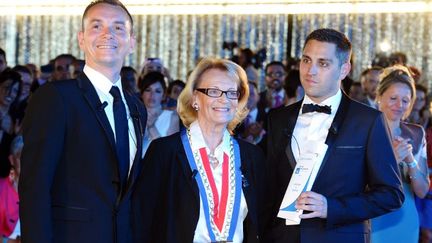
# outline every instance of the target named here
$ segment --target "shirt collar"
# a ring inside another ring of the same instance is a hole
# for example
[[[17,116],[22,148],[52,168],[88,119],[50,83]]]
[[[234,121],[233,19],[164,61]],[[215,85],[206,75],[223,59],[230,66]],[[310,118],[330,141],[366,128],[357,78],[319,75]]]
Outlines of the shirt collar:
[[[283,98],[285,94],[285,93],[284,89],[280,89],[282,90],[272,92],[272,97],[276,97],[278,95]]]
[[[94,86],[101,91],[106,94],[109,94],[109,92],[112,87],[112,86],[116,86],[119,88],[122,95],[123,97],[123,92],[122,87],[121,78],[120,78],[114,83],[111,82],[106,76],[87,65],[85,65],[83,71],[89,79]]]
[[[305,94],[304,99],[302,105],[303,107],[303,104],[311,104],[326,105],[331,107],[331,115],[334,115],[338,109],[339,106],[342,98],[342,93],[340,89],[339,89],[337,93],[334,95],[328,98],[320,103],[313,102],[308,96],[309,95]]]
[[[191,145],[192,151],[195,151],[199,149],[205,147],[208,151],[209,149],[205,141],[203,136],[202,131],[197,120],[193,122],[192,122],[189,127],[191,139]],[[230,136],[229,132],[225,129],[223,136],[222,142],[216,147],[215,152],[216,156],[220,151],[226,152],[224,153],[229,154],[230,142]]]

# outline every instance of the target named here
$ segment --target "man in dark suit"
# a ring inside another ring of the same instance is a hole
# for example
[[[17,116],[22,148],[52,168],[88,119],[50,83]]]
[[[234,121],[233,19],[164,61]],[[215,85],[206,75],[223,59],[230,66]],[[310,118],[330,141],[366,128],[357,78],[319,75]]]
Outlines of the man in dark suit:
[[[283,88],[283,85],[285,81],[286,75],[285,67],[282,62],[276,61],[272,61],[266,65],[265,70],[265,76],[266,90],[260,92],[260,98],[258,104],[258,109],[263,110],[266,112],[273,108],[277,108],[284,105],[285,96],[285,92]]]
[[[256,83],[249,81],[249,95],[247,105],[249,112],[247,116],[239,126],[234,131],[237,136],[238,137],[251,143],[256,144],[260,142],[265,134],[265,123],[267,119],[267,114],[264,109],[256,107],[259,100],[259,96],[257,87]]]
[[[124,243],[132,241],[130,219],[130,195],[141,166],[142,139],[146,120],[146,113],[144,108],[134,96],[122,90],[120,71],[126,56],[133,51],[135,42],[132,29],[132,19],[126,8],[117,0],[100,0],[91,3],[86,9],[83,16],[82,30],[78,34],[80,48],[84,51],[86,60],[84,72],[75,79],[47,83],[32,96],[23,125],[24,146],[22,158],[22,171],[19,188],[21,225],[23,242],[59,242],[63,243],[72,242],[101,242]]]
[[[274,110],[269,115],[268,138],[267,142],[270,185],[267,208],[270,212],[267,221],[265,242],[300,242],[304,243],[323,242],[369,242],[369,230],[368,219],[384,214],[400,207],[404,198],[399,177],[399,172],[390,143],[383,117],[380,112],[352,100],[341,91],[341,81],[350,71],[351,42],[341,33],[331,29],[320,29],[312,32],[306,39],[300,66],[300,79],[305,91],[304,99],[290,106]],[[307,178],[311,184],[296,198],[293,204],[293,213],[304,212],[296,218],[301,221],[290,225],[281,212],[286,209],[281,206],[291,178],[302,171],[297,170],[293,173],[296,164],[305,165],[308,157],[314,161]]]
[[[367,69],[367,70],[361,83],[363,89],[365,93],[365,98],[361,100],[360,101],[360,102],[369,106],[375,109],[379,108],[378,107],[376,102],[375,101],[376,95],[376,91],[379,81],[379,77],[381,74],[383,70],[383,68],[378,66],[374,66],[374,67]]]

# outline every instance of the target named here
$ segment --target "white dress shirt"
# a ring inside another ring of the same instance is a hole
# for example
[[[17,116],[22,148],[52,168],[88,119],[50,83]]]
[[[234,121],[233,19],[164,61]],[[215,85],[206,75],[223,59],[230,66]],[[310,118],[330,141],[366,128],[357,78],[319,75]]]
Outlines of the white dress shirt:
[[[137,151],[137,143],[134,126],[131,118],[129,108],[127,105],[123,92],[122,86],[121,79],[117,80],[114,84],[109,79],[99,72],[86,65],[83,70],[86,75],[95,88],[101,102],[102,103],[107,102],[108,105],[104,108],[107,117],[113,131],[114,137],[116,137],[114,117],[113,110],[113,104],[114,100],[113,96],[109,92],[113,85],[119,88],[122,98],[123,102],[125,105],[128,123],[129,143],[129,153],[130,159],[129,168],[131,168]]]
[[[313,184],[322,163],[322,160],[326,152],[318,149],[318,146],[308,146],[311,144],[325,144],[329,129],[333,121],[342,98],[341,89],[335,95],[321,102],[319,105],[327,105],[331,107],[331,114],[313,112],[302,114],[302,109],[300,109],[296,124],[293,133],[291,140],[291,147],[294,156],[297,162],[301,153],[309,152],[316,153],[319,158],[312,170],[310,180]],[[302,105],[307,104],[316,104],[306,94],[305,96]],[[309,148],[309,151],[303,151],[302,148]],[[310,151],[310,150],[315,147],[317,151]]]
[[[368,96],[366,96],[367,101],[370,107],[375,108],[373,109],[378,109],[378,106],[376,102]]]
[[[258,113],[258,109],[256,107],[252,110],[250,110],[248,114],[249,122],[252,123],[256,122],[257,117]]]
[[[219,195],[221,195],[222,179],[222,168],[223,154],[226,153],[229,157],[230,153],[230,141],[231,137],[228,131],[225,129],[222,142],[216,148],[214,154],[219,161],[219,165],[214,169],[211,167],[217,190]],[[200,196],[200,209],[199,218],[195,232],[193,242],[198,243],[211,242],[207,227],[205,213],[203,208],[202,200]],[[208,154],[210,151],[205,141],[200,127],[197,121],[195,121],[189,126],[190,132],[191,140],[191,148],[193,152],[205,146]],[[240,210],[239,211],[236,229],[233,239],[233,243],[239,243],[243,242],[243,222],[246,217],[248,211],[246,201],[244,197],[243,190],[241,196]],[[202,163],[200,159],[200,161],[196,161],[196,163]],[[234,161],[230,161],[230,163],[234,163]]]

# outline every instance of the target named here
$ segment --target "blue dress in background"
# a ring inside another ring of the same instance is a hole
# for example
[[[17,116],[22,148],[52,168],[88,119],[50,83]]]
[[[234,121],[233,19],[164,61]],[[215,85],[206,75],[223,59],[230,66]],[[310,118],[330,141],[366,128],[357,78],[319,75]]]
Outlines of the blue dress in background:
[[[402,176],[403,188],[405,200],[401,208],[395,211],[373,219],[371,221],[372,232],[371,235],[371,243],[419,243],[419,216],[416,207],[414,193],[411,187],[408,172],[408,168],[405,166],[399,166]],[[419,163],[420,168],[427,166],[426,163],[426,143],[423,129],[419,126],[413,124],[401,123],[401,138],[410,138],[413,146],[413,151],[414,157]],[[427,167],[422,169],[427,171]]]
[[[418,243],[419,235],[419,219],[415,204],[413,190],[412,192],[410,184],[403,182],[403,189],[405,197],[405,200],[402,206],[399,210],[392,212],[376,218],[372,219],[372,225],[371,243]]]

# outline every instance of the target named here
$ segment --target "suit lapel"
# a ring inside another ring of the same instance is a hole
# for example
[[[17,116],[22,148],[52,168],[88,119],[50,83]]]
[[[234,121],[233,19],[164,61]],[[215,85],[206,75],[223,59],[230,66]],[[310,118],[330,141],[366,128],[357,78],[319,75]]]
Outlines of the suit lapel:
[[[178,149],[177,155],[177,159],[180,164],[181,168],[182,171],[185,177],[188,184],[191,188],[193,192],[193,195],[195,199],[198,203],[197,205],[199,205],[199,192],[198,185],[196,181],[195,177],[198,172],[199,171],[192,171],[181,141],[178,141],[180,145]],[[180,140],[180,134],[179,136],[179,140]]]
[[[329,131],[325,142],[328,146],[328,148],[324,157],[322,163],[318,172],[317,177],[318,178],[328,159],[329,155],[332,151],[334,147],[334,143],[337,137],[337,135],[342,125],[350,106],[350,100],[342,91],[342,99],[334,119],[329,129]]]
[[[89,106],[95,115],[102,128],[103,129],[108,140],[115,154],[116,149],[115,146],[114,134],[112,130],[111,126],[105,113],[104,108],[95,89],[85,74],[81,74],[77,77],[77,81],[79,88],[83,91],[83,95]]]
[[[284,135],[284,139],[281,140],[282,147],[285,151],[285,153],[289,161],[291,167],[294,169],[296,165],[296,161],[292,151],[291,142],[295,126],[298,116],[301,105],[303,101],[302,99],[300,102],[294,103],[292,109],[289,109],[287,115],[286,113],[287,121],[286,125],[287,124],[285,129],[283,129]]]
[[[241,146],[241,143],[239,143],[240,151],[241,163],[242,185],[242,191],[245,197],[246,202],[249,209],[248,211],[251,215],[251,219],[255,225],[257,225],[256,218],[257,220],[256,209],[257,203],[255,199],[256,197],[256,192],[253,187],[252,188],[250,184],[253,180],[254,181],[250,172],[251,172],[251,168],[250,167],[252,163],[251,159],[248,152],[245,148]]]
[[[131,188],[135,181],[142,167],[141,159],[142,155],[142,146],[144,131],[145,123],[144,125],[139,111],[138,104],[133,99],[133,98],[127,91],[123,90],[123,91],[132,121],[134,127],[135,133],[136,142],[137,150],[131,170],[128,182],[127,192]]]

